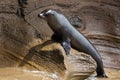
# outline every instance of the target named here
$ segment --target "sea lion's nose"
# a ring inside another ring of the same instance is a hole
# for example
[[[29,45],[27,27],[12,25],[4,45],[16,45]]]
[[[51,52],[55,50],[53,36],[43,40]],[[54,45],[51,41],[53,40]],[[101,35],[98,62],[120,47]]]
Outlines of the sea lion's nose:
[[[38,13],[38,17],[43,18],[44,18],[44,16],[41,12],[39,15]]]

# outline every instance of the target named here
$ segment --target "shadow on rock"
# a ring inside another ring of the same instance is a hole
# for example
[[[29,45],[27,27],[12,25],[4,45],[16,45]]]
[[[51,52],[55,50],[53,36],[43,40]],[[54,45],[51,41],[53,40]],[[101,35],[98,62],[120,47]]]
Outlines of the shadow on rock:
[[[64,56],[63,56],[61,51],[59,49],[55,48],[53,48],[57,46],[56,43],[50,40],[48,41],[47,41],[43,43],[38,45],[31,48],[28,53],[24,58],[22,62],[20,63],[19,67],[22,67],[26,65],[26,63],[30,65],[31,66],[32,66],[36,69],[50,72],[63,74],[65,69],[64,62]]]

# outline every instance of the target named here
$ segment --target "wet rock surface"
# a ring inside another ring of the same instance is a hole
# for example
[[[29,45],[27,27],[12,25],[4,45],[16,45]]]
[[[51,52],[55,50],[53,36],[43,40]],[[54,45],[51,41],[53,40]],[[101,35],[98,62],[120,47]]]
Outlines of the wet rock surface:
[[[32,70],[24,68],[3,68],[1,69],[0,70],[0,79],[3,80],[24,80],[28,79],[31,80],[63,80],[63,79],[54,73],[50,73],[42,71],[34,70]],[[120,76],[117,76],[120,74],[120,70],[110,69],[105,69],[107,73],[109,76],[110,77],[106,79],[102,78],[96,78],[92,76],[91,76],[88,78],[84,80],[119,80],[120,78]],[[77,78],[80,76],[74,78],[74,77],[71,79],[67,79],[70,80],[81,80],[83,79]]]
[[[4,69],[0,69],[0,79],[3,80],[27,80],[25,79],[30,80],[63,80],[55,74],[51,73],[44,72],[42,71],[34,70],[30,70],[22,68],[2,68]]]
[[[120,58],[119,60],[120,54],[120,1],[118,0],[104,0],[106,1],[98,0],[51,0],[47,1],[43,0],[26,0],[27,4],[19,4],[17,0],[0,0],[0,67],[1,69],[7,67],[24,67],[28,69],[40,70],[43,71],[57,74],[63,78],[68,79],[70,80],[68,76],[76,76],[71,78],[72,80],[76,80],[81,78],[85,78],[92,74],[92,72],[96,70],[95,69],[96,66],[90,56],[82,54],[81,52],[78,52],[72,49],[71,51],[71,55],[70,56],[66,56],[64,51],[61,46],[57,43],[50,41],[50,37],[53,33],[49,27],[44,20],[40,19],[37,15],[43,10],[47,8],[50,8],[59,10],[68,17],[68,18],[78,31],[81,31],[94,45],[98,51],[101,55],[104,63],[104,67],[109,68],[120,69]],[[104,80],[112,80],[114,79],[119,80],[119,78],[116,74],[120,74],[119,71],[112,70],[106,70],[110,78]],[[0,77],[6,80],[6,79],[10,80],[12,79],[2,77],[4,75]],[[7,74],[3,74],[8,76],[10,75],[6,73]],[[0,72],[0,76],[1,75],[2,72]],[[110,77],[113,75],[114,77]],[[43,80],[45,79],[39,78]],[[115,73],[116,76],[114,76]],[[50,79],[53,80],[55,79]]]

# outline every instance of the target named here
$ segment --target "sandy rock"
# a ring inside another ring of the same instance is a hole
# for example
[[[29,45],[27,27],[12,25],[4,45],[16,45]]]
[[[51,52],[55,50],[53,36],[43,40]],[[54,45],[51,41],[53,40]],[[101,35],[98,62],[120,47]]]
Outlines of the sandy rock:
[[[62,76],[66,78],[66,80],[69,78],[69,80],[71,79],[72,80],[72,78],[77,78],[75,77],[76,75],[80,77],[76,77],[78,78],[82,78],[80,79],[84,78],[84,79],[88,77],[90,75],[95,71],[96,67],[94,60],[89,56],[74,50],[71,50],[71,55],[67,56],[66,55],[63,49],[60,44],[52,42],[53,41],[47,41],[42,44],[40,44],[32,48],[31,49],[27,55],[25,56],[23,61],[20,65],[20,66],[24,66],[27,64],[23,62],[26,61],[35,67],[39,69],[40,71],[41,69],[49,72],[57,73]],[[33,64],[30,63],[35,63]],[[73,77],[68,77],[71,76]]]
[[[26,67],[30,69],[35,69],[56,73],[63,77],[65,77],[65,79],[77,79],[84,78],[91,74],[95,69],[94,61],[88,56],[74,50],[71,50],[71,54],[70,56],[66,56],[64,51],[60,45],[51,41],[49,45],[50,36],[53,34],[52,30],[51,30],[44,20],[40,19],[37,15],[43,10],[48,8],[57,9],[64,13],[66,15],[73,25],[77,25],[79,27],[75,27],[77,30],[82,32],[94,45],[100,54],[101,54],[104,64],[105,67],[120,69],[120,58],[119,60],[120,54],[120,1],[118,0],[104,0],[106,1],[98,0],[51,0],[47,1],[43,0],[27,0],[27,4],[24,4],[24,6],[19,5],[17,0],[0,0],[0,68],[7,67]],[[18,9],[22,9],[24,11],[20,12],[25,15],[23,16],[18,16],[18,12],[17,14]],[[74,21],[78,21],[80,23],[73,23]],[[80,21],[78,20],[74,20],[74,16],[76,19],[80,19]],[[83,69],[85,74],[82,74]],[[46,44],[45,41],[49,41]],[[76,76],[74,77],[70,77],[68,76]]]

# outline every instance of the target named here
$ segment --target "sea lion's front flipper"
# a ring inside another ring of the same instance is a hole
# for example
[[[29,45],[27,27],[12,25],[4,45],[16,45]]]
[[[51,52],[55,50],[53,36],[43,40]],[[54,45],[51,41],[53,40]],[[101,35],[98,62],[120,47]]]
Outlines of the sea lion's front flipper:
[[[67,56],[68,54],[69,56],[71,47],[70,40],[69,38],[65,38],[63,35],[63,37],[58,35],[55,33],[54,33],[51,38],[52,40],[56,42],[60,42],[64,49],[66,53]]]
[[[71,47],[70,40],[70,39],[66,39],[62,41],[61,44],[63,47],[66,53],[67,56],[68,54],[69,56]]]
[[[52,40],[56,42],[60,42],[62,39],[60,36],[55,33],[54,33],[51,38]]]

